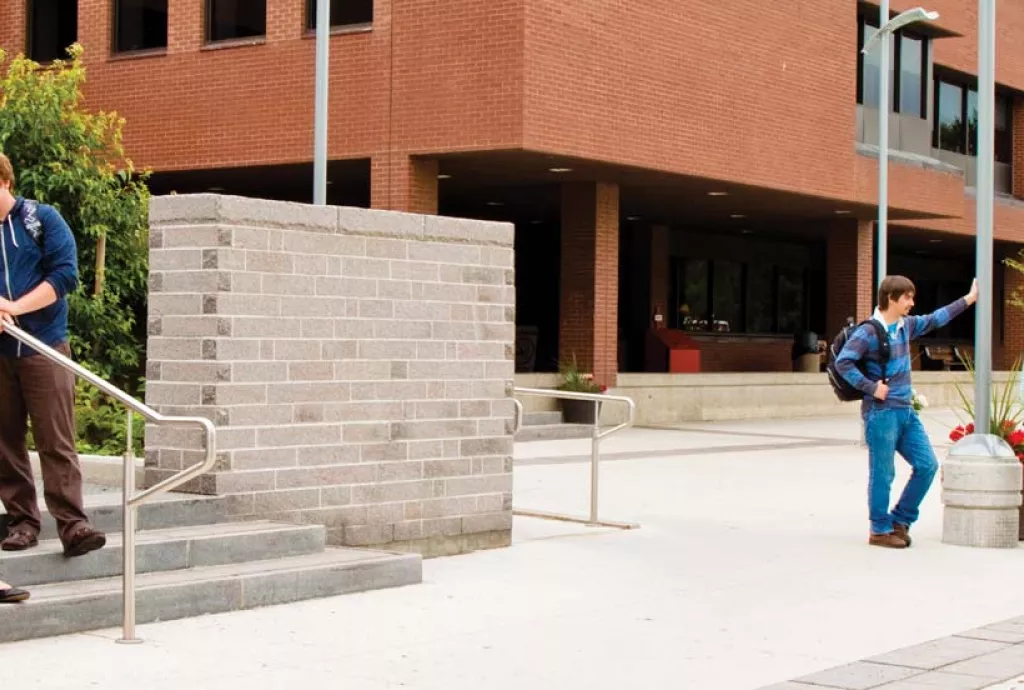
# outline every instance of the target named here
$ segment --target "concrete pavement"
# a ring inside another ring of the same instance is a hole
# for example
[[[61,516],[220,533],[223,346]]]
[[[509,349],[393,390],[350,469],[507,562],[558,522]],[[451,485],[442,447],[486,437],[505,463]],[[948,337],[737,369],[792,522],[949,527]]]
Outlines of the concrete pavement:
[[[128,648],[111,643],[117,630],[0,646],[5,682],[37,688],[241,688],[316,687],[517,690],[525,687],[597,690],[627,688],[750,690],[803,677],[1024,614],[1024,552],[991,551],[941,545],[941,507],[937,488],[928,496],[911,550],[895,551],[867,547],[865,450],[855,444],[860,427],[856,417],[829,419],[687,424],[685,430],[633,430],[607,440],[602,470],[601,517],[641,523],[642,529],[628,532],[516,517],[512,548],[425,562],[424,585],[140,627],[147,644]],[[586,513],[589,440],[520,444],[516,449],[515,507]],[[947,413],[924,413],[935,442],[943,444],[953,418]],[[901,464],[896,486],[908,475]]]

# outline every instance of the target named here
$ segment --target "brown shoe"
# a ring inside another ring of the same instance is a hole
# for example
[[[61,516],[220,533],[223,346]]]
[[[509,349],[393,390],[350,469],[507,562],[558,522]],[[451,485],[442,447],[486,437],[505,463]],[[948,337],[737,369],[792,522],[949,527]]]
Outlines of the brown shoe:
[[[909,547],[912,545],[912,540],[909,534],[909,526],[898,523],[893,523],[893,534],[904,540],[906,542],[906,546]]]
[[[869,541],[869,545],[900,549],[905,548],[909,545],[905,540],[894,533],[888,533],[886,534],[870,534]]]
[[[17,588],[12,587],[4,589],[0,589],[0,604],[5,603],[16,603],[25,601],[30,598],[30,594],[28,591]]]
[[[15,528],[10,531],[5,539],[0,544],[0,548],[4,551],[19,551],[28,549],[37,546],[38,542],[38,538],[36,534],[26,529],[21,529]]]
[[[89,526],[85,526],[78,529],[64,546],[64,556],[70,558],[84,555],[88,553],[102,548],[106,543],[106,537],[103,533]]]

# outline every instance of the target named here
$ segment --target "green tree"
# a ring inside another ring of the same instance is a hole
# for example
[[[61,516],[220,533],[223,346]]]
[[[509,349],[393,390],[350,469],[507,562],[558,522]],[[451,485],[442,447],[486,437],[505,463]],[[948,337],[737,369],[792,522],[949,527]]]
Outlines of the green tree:
[[[82,87],[86,76],[79,45],[69,50],[70,59],[44,67],[19,55],[8,63],[0,76],[0,149],[12,160],[17,176],[16,193],[55,206],[71,226],[78,244],[80,287],[70,298],[72,345],[76,357],[90,365],[99,374],[129,388],[136,387],[143,372],[145,335],[144,330],[148,248],[148,191],[145,174],[136,173],[122,146],[123,119],[115,113],[88,113],[83,107]],[[100,244],[105,244],[105,266],[96,266]],[[7,63],[7,56],[0,50],[0,65]],[[97,284],[97,267],[102,275],[102,285]]]
[[[69,297],[71,344],[76,359],[104,378],[138,396],[144,377],[148,244],[148,174],[136,172],[122,145],[122,133],[125,121],[115,113],[89,112],[84,108],[82,89],[86,76],[80,45],[68,49],[69,59],[42,66],[20,55],[11,59],[0,49],[0,148],[12,161],[17,177],[15,193],[56,207],[75,233],[78,248],[80,287]],[[108,402],[80,391],[79,427],[86,437],[82,439],[83,450],[97,449],[118,431],[96,421],[112,418]]]

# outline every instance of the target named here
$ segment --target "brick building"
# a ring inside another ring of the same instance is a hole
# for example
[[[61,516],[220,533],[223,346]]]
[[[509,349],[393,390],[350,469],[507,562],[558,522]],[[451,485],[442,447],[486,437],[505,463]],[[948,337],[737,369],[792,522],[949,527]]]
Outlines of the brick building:
[[[879,22],[878,6],[846,0],[776,3],[655,0],[639,3],[575,0],[332,0],[329,203],[513,221],[516,225],[517,324],[536,352],[524,370],[549,370],[573,354],[602,381],[613,383],[617,372],[648,369],[643,343],[654,313],[687,330],[701,346],[704,371],[787,371],[794,332],[809,330],[829,338],[849,315],[865,316],[872,304],[877,163],[878,56],[860,57],[859,46]],[[87,101],[92,108],[117,110],[128,119],[126,145],[136,164],[152,168],[155,193],[213,191],[291,200],[311,200],[315,46],[311,8],[306,0],[11,0],[0,5],[0,46],[46,61],[74,40],[84,45],[88,70]],[[966,292],[973,272],[976,20],[973,2],[929,0],[940,21],[913,27],[893,42],[889,269],[917,280],[919,310],[927,310]],[[996,364],[1007,366],[1024,346],[1024,313],[1002,305],[1019,278],[999,263],[1024,243],[1024,144],[1024,47],[1012,40],[1024,30],[1024,8],[1005,2],[999,6],[996,240]],[[966,318],[934,336],[934,343],[971,342],[974,322]],[[917,4],[894,0],[894,12]]]

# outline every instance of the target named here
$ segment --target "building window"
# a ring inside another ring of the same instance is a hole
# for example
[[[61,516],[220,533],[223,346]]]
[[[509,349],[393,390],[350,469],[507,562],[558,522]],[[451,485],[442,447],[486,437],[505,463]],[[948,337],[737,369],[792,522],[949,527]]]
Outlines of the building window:
[[[370,24],[373,20],[373,0],[330,0],[330,23],[332,27]],[[316,10],[318,0],[307,0],[307,29],[316,30]]]
[[[805,330],[809,321],[808,303],[806,298],[808,273],[805,269],[783,267],[760,261],[745,263],[724,260],[680,259],[675,262],[675,312],[671,326],[682,330],[764,334],[791,334]]]
[[[208,0],[207,29],[208,41],[213,42],[266,36],[266,0]]]
[[[167,0],[115,0],[115,33],[114,50],[119,53],[166,48],[168,31]]]
[[[927,115],[927,94],[925,77],[928,63],[928,42],[926,38],[898,31],[891,41],[889,96],[891,111],[925,119]],[[858,27],[858,45],[857,102],[871,108],[879,108],[880,52],[875,48],[865,54],[861,52],[865,44],[878,30],[877,26],[861,16]]]
[[[938,78],[935,85],[935,126],[933,134],[933,144],[936,148],[972,156],[977,156],[978,94],[974,86],[948,78]],[[1012,133],[1010,129],[1012,118],[1012,107],[1010,99],[997,95],[995,101],[995,157],[997,162],[1012,164]]]
[[[936,84],[936,140],[938,148],[959,153],[965,153],[966,132],[964,111],[966,107],[965,98],[965,89],[956,84],[941,81]]]
[[[37,62],[44,63],[66,58],[68,48],[77,41],[78,5],[77,0],[30,0],[28,4],[28,57]]]

